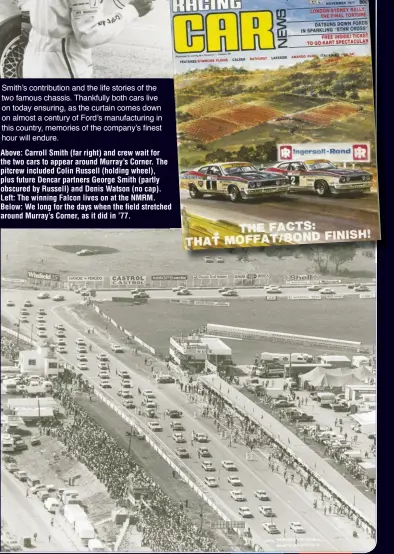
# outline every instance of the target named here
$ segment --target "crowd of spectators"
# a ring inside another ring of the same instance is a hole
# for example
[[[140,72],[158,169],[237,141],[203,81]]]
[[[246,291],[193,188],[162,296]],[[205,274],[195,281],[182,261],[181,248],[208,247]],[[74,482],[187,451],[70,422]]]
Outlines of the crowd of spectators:
[[[204,386],[193,386],[193,393],[197,402],[204,406],[201,411],[203,417],[213,416],[217,430],[229,438],[229,447],[232,441],[239,442],[248,446],[252,452],[257,447],[268,447],[270,451],[270,467],[272,471],[281,471],[285,478],[292,481],[297,477],[296,482],[306,489],[313,490],[321,495],[323,510],[337,513],[354,521],[357,527],[363,528],[370,536],[375,536],[375,530],[352,508],[346,505],[341,498],[327,490],[324,484],[318,481],[308,467],[293,456],[287,448],[276,441],[260,426],[246,416],[230,403],[225,402],[223,398]]]
[[[51,431],[64,444],[68,452],[86,466],[106,487],[111,497],[121,506],[126,504],[130,479],[136,479],[142,486],[150,491],[148,499],[139,506],[140,518],[139,527],[143,535],[143,545],[157,552],[177,552],[198,550],[206,552],[221,551],[215,541],[202,530],[198,529],[188,517],[183,509],[172,501],[143,469],[135,463],[132,459],[103,428],[99,426],[75,400],[72,389],[59,379],[55,384],[54,395],[60,402],[68,415],[64,424]]]
[[[1,356],[5,358],[10,361],[16,360],[18,358],[20,350],[19,345],[17,345],[15,339],[9,338],[4,335],[1,338]]]

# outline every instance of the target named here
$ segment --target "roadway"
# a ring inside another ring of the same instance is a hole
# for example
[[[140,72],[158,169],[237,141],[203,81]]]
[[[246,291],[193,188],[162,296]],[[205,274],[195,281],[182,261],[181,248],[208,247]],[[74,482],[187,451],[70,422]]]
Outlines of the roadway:
[[[55,516],[53,527],[51,523],[52,515],[45,509],[41,501],[33,495],[26,497],[26,485],[15,478],[2,466],[1,471],[1,486],[2,516],[6,523],[8,532],[12,535],[22,544],[24,537],[30,537],[32,542],[32,549],[40,551],[51,551],[72,552],[86,550],[74,534],[71,528],[67,528],[66,522],[61,521],[62,516]],[[37,540],[32,539],[37,532]]]
[[[149,297],[153,300],[162,300],[171,299],[175,300],[186,299],[210,300],[233,301],[235,297],[228,297],[224,296],[216,289],[192,288],[190,296],[181,296],[169,289],[164,289],[148,290]],[[9,289],[3,288],[2,301],[2,312],[5,316],[7,311],[14,315],[16,314],[15,308],[8,308],[5,304],[7,300],[11,300],[18,304],[23,296],[23,301],[27,300],[36,301],[38,291],[26,289],[26,290]],[[307,287],[281,286],[281,293],[277,294],[278,298],[285,300],[285,296],[304,296],[311,297],[316,296],[320,292],[313,291],[309,291]],[[263,298],[276,295],[267,294],[266,288],[234,288],[240,298]],[[129,287],[125,289],[96,290],[96,296],[94,300],[99,301],[109,300],[114,296],[130,296]],[[334,295],[359,298],[360,293],[348,288],[346,284],[335,284],[331,285],[320,285],[323,287],[333,289]],[[65,296],[65,303],[74,303],[82,299],[72,291],[66,291],[59,290],[55,291],[49,291],[51,295],[60,294]],[[370,293],[376,294],[376,285],[369,285]]]
[[[191,199],[186,190],[181,190],[181,205],[191,214],[217,221],[222,220],[238,225],[246,223],[250,224],[274,222],[301,221],[312,221],[314,225],[314,230],[323,234],[327,231],[339,230],[368,229],[371,234],[370,238],[373,239],[379,236],[379,227],[378,204],[376,193],[370,193],[356,198],[336,197],[320,198],[313,194],[291,194],[280,198],[248,201],[233,203],[223,198],[213,197],[205,197],[201,199]]]
[[[271,473],[266,457],[262,455],[252,462],[246,460],[247,447],[237,444],[229,448],[228,440],[222,439],[215,430],[212,420],[199,417],[198,406],[187,401],[187,397],[174,385],[157,385],[152,378],[150,369],[139,356],[128,350],[123,354],[113,355],[109,347],[108,335],[104,333],[86,334],[86,324],[77,317],[69,306],[76,297],[67,295],[67,302],[55,306],[51,300],[32,299],[33,307],[28,309],[30,313],[29,323],[21,325],[21,332],[36,339],[34,323],[37,307],[44,307],[48,313],[45,317],[50,337],[53,333],[53,326],[61,321],[66,327],[67,354],[60,356],[67,362],[77,366],[75,339],[82,337],[93,345],[92,352],[87,354],[89,369],[82,374],[100,389],[100,380],[97,375],[96,353],[106,351],[111,362],[111,389],[104,390],[116,405],[123,406],[116,393],[120,388],[120,380],[115,374],[115,369],[127,369],[133,378],[133,390],[134,400],[138,408],[141,400],[136,389],[153,389],[158,405],[158,414],[164,431],[155,434],[173,453],[177,445],[173,439],[169,418],[164,415],[166,409],[183,409],[182,422],[185,428],[186,446],[192,457],[183,461],[195,477],[196,481],[201,483],[206,475],[197,457],[196,446],[192,447],[190,443],[192,431],[208,434],[210,440],[207,446],[212,454],[211,460],[217,469],[216,474],[219,478],[219,487],[209,491],[215,502],[231,519],[239,520],[238,503],[232,500],[229,493],[232,488],[227,481],[228,474],[224,469],[219,470],[221,461],[232,460],[238,467],[238,474],[243,484],[242,488],[247,500],[243,505],[248,505],[255,518],[246,521],[246,525],[251,529],[255,542],[262,544],[265,550],[284,552],[346,551],[351,552],[373,549],[374,542],[366,536],[362,540],[351,537],[353,529],[347,519],[337,516],[325,516],[322,510],[313,510],[314,493],[305,491],[295,484],[286,484],[282,475]],[[261,526],[266,521],[258,510],[258,506],[262,504],[253,495],[256,489],[265,489],[271,499],[269,503],[277,514],[275,522],[281,531],[280,535],[268,535]],[[8,308],[3,305],[11,296],[9,291],[2,291],[2,313],[15,322],[23,300],[30,296],[32,291],[14,291],[12,297],[21,299],[14,308]],[[297,537],[297,545],[289,527],[290,521],[300,521],[307,533]],[[141,422],[146,424],[148,420],[143,416],[138,416]],[[155,367],[158,372],[159,362],[155,362]]]

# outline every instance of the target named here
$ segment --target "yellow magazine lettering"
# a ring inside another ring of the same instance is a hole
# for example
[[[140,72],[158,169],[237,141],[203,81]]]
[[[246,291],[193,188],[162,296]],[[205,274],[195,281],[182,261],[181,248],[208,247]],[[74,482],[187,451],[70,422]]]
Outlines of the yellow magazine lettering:
[[[273,14],[269,11],[252,11],[248,12],[244,11],[240,12],[241,44],[241,50],[254,50],[258,49],[262,50],[275,48],[275,43],[273,30]]]
[[[175,52],[179,54],[194,53],[199,53],[204,51],[205,46],[205,42],[203,34],[192,34],[193,32],[200,31],[204,31],[204,20],[202,14],[189,14],[185,15],[176,15],[173,19],[174,46]]]
[[[275,49],[275,42],[273,28],[274,23],[272,11],[252,11],[250,12],[211,13],[206,16],[199,14],[183,14],[175,15],[173,19],[174,43],[175,53],[180,54],[202,53],[205,49],[208,52],[230,52],[242,50],[258,50]]]
[[[235,51],[239,51],[238,24],[237,14],[233,13],[214,13],[208,15],[206,18],[206,36],[207,44],[206,48],[208,52]]]

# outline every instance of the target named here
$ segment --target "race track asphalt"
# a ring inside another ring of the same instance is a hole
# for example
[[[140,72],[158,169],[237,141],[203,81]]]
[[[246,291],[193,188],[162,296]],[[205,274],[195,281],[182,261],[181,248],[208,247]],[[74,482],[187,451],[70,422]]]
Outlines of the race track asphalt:
[[[324,516],[323,512],[312,508],[314,493],[302,489],[296,484],[286,484],[282,475],[271,473],[264,451],[253,463],[246,460],[246,447],[237,443],[229,448],[228,440],[221,438],[216,432],[212,420],[200,417],[199,407],[191,403],[176,385],[156,385],[141,356],[127,350],[124,354],[114,355],[109,352],[111,363],[111,388],[101,392],[108,394],[113,403],[122,409],[122,404],[116,393],[120,387],[120,379],[114,374],[116,369],[126,368],[132,376],[134,385],[133,393],[137,407],[141,402],[136,390],[151,388],[154,392],[159,406],[158,413],[164,431],[155,434],[157,442],[176,459],[174,451],[177,445],[173,440],[168,417],[163,416],[166,409],[182,409],[188,449],[191,455],[190,459],[178,462],[186,465],[188,472],[214,501],[216,505],[232,519],[240,519],[237,512],[239,505],[228,495],[231,489],[225,470],[219,470],[222,460],[231,460],[236,463],[248,506],[255,517],[246,523],[250,528],[255,542],[263,545],[266,550],[282,552],[313,552],[320,551],[353,552],[366,551],[373,547],[373,541],[364,536],[362,540],[352,538],[352,529],[347,519],[336,516]],[[33,323],[38,305],[46,308],[47,329],[53,329],[53,324],[63,321],[67,328],[67,353],[63,358],[72,364],[77,365],[75,341],[80,336],[93,343],[93,352],[88,354],[88,370],[83,373],[99,390],[100,380],[97,374],[95,358],[98,351],[109,351],[108,336],[104,334],[86,335],[86,324],[76,318],[70,309],[71,297],[67,296],[67,301],[57,306],[50,300],[33,300],[33,308],[29,308]],[[205,474],[190,442],[192,430],[208,434],[210,440],[208,445],[219,479],[219,488],[210,490],[202,483]],[[263,529],[262,524],[265,520],[258,510],[260,503],[253,495],[255,490],[260,488],[266,490],[271,499],[270,503],[277,514],[276,522],[282,534],[270,537]],[[300,521],[307,533],[299,536],[295,545],[295,537],[288,533],[290,521]],[[32,291],[18,291],[19,297],[17,308],[21,307],[23,298],[32,295]],[[31,329],[29,324],[20,328],[24,334],[29,335]],[[144,416],[137,416],[144,427],[148,421]],[[3,304],[10,297],[5,290],[2,299]],[[13,318],[8,311],[5,315]],[[156,372],[160,365],[157,361]]]

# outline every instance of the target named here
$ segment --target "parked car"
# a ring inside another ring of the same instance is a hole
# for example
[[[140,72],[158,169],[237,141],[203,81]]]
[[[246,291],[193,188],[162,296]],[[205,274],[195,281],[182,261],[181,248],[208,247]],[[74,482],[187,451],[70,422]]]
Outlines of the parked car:
[[[185,443],[187,442],[186,439],[181,432],[174,432],[172,436],[173,440],[177,443]]]
[[[153,421],[155,422],[150,422],[148,423],[148,427],[153,431],[161,431],[163,430],[161,424],[159,422]]]
[[[204,470],[208,472],[212,472],[216,471],[215,467],[214,467],[212,462],[210,461],[204,460],[201,465],[201,466]]]
[[[272,523],[263,523],[263,525],[262,525],[265,530],[266,531],[270,534],[280,534],[280,532],[276,525]]]
[[[207,486],[211,488],[218,487],[218,483],[217,479],[213,477],[208,476],[206,477],[205,477],[204,481]]]
[[[238,477],[234,476],[228,477],[228,482],[233,486],[242,486],[242,482],[241,481]]]
[[[289,526],[292,531],[297,534],[304,534],[305,532],[305,530],[299,522],[290,522]]]
[[[262,515],[266,517],[276,517],[276,515],[271,506],[259,506],[259,510]]]
[[[237,471],[237,467],[233,462],[229,461],[223,461],[222,460],[221,465],[227,471]]]
[[[263,501],[269,501],[269,497],[265,491],[263,490],[256,490],[254,493],[254,495],[258,500]]]
[[[188,451],[184,448],[178,448],[174,450],[176,451],[175,452],[179,458],[189,458],[190,456]]]
[[[248,507],[240,507],[238,510],[239,515],[243,518],[252,518],[254,517],[251,511]]]
[[[182,411],[179,410],[167,409],[165,413],[172,419],[182,418]]]
[[[230,493],[231,498],[236,501],[238,502],[242,502],[246,501],[246,498],[242,491],[236,490],[231,490]]]

